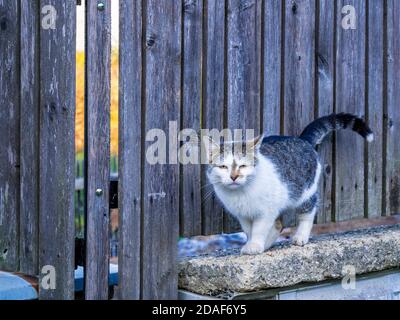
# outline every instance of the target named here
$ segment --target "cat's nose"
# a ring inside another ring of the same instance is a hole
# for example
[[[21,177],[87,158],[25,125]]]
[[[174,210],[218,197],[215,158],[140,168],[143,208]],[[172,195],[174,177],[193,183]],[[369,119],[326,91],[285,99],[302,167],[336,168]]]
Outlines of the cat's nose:
[[[234,181],[240,176],[236,175],[231,175],[232,182],[233,181]]]

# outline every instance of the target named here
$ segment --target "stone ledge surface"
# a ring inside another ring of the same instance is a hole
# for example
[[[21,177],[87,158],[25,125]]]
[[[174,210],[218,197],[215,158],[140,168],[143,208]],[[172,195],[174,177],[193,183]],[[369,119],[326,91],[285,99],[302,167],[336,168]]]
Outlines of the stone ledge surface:
[[[278,244],[265,253],[254,256],[241,256],[238,249],[222,253],[217,252],[211,255],[179,259],[179,288],[203,295],[216,295],[230,293],[243,293],[275,288],[287,287],[305,282],[309,283],[342,278],[342,271],[344,266],[349,265],[354,266],[357,274],[361,274],[399,267],[400,263],[400,225],[385,227],[380,227],[354,231],[345,233],[321,236],[311,239],[310,243],[303,247],[294,246],[286,241]]]

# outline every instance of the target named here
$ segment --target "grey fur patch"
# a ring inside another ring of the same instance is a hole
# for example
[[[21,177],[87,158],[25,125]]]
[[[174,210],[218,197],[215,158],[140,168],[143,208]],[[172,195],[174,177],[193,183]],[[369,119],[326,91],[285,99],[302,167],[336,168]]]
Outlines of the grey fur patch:
[[[269,136],[271,137],[265,137],[260,148],[260,153],[269,159],[275,166],[279,174],[281,179],[288,187],[290,196],[293,201],[298,201],[301,197],[304,191],[310,188],[314,182],[319,159],[317,153],[309,143],[299,138],[295,137]]]
[[[312,210],[318,206],[319,198],[319,197],[317,193],[310,198],[301,204],[300,207],[297,208],[299,214],[307,214],[312,212]]]
[[[339,114],[332,114],[328,116],[322,117],[314,121],[307,126],[304,130],[300,136],[300,138],[309,142],[313,146],[319,145],[325,138],[327,135],[333,131],[338,130],[349,128],[361,135],[362,137],[367,138],[373,134],[372,130],[368,126],[363,119],[360,118],[355,115],[346,113],[341,113]]]

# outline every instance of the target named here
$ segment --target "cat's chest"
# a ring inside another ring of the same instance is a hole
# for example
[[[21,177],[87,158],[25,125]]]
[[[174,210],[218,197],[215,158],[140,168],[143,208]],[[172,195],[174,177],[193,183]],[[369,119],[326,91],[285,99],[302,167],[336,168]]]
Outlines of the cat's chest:
[[[239,217],[243,217],[252,218],[262,215],[266,213],[272,209],[273,211],[278,210],[276,199],[273,193],[270,193],[265,189],[258,192],[248,192],[244,193],[236,192],[227,193],[223,192],[217,192],[218,196],[223,203],[225,207],[229,212],[235,216]]]
[[[222,202],[224,206],[229,212],[235,216],[240,217],[254,218],[266,214],[276,214],[289,205],[289,192],[286,184],[282,182],[274,166],[266,159],[260,157],[258,170],[256,178],[249,184],[244,187],[244,189],[234,191],[225,189],[216,185],[215,190],[218,197]]]

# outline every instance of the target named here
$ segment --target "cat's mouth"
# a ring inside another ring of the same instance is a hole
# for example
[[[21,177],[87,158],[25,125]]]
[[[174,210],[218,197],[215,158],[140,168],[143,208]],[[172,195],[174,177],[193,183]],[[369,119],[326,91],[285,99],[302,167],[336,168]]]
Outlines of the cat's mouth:
[[[226,185],[229,186],[227,187],[234,189],[235,189],[242,186],[243,185],[237,182],[232,182]]]

